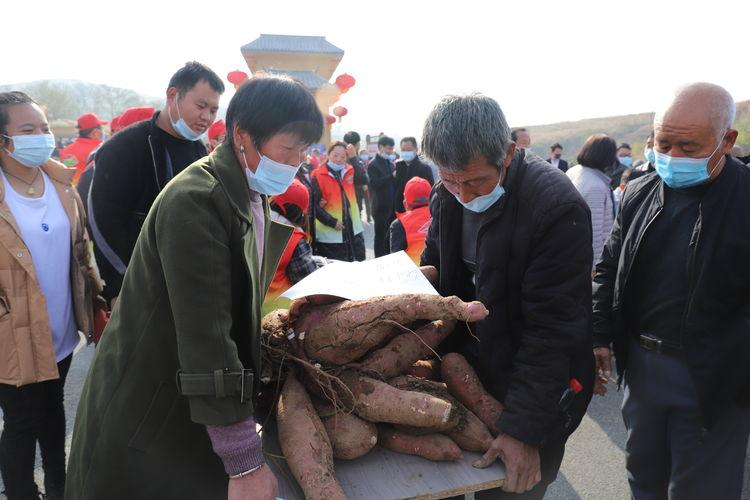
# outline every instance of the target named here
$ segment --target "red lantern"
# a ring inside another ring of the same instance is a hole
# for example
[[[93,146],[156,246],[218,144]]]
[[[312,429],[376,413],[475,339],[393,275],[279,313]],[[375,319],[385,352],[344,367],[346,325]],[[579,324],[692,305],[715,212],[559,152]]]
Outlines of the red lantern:
[[[333,125],[336,121],[336,117],[329,115],[327,115],[325,119],[327,125]]]
[[[344,74],[338,76],[335,81],[336,85],[342,93],[346,93],[349,89],[355,85],[356,81],[354,77],[348,74],[344,73]]]
[[[227,80],[231,83],[236,87],[237,87],[243,83],[248,79],[248,75],[242,71],[237,70],[227,73]]]
[[[338,106],[333,109],[333,114],[341,120],[342,117],[348,114],[348,109],[342,106]]]

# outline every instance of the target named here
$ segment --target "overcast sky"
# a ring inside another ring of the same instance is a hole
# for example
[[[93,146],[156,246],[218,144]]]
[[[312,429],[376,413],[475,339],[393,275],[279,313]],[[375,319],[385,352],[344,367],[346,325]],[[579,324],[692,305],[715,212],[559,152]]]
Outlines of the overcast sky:
[[[358,82],[339,102],[351,111],[340,126],[365,133],[385,132],[395,136],[420,135],[425,117],[442,94],[481,92],[498,99],[512,125],[531,125],[593,117],[651,111],[662,94],[681,83],[704,80],[724,85],[737,100],[750,99],[749,34],[750,0],[666,0],[630,1],[600,0],[434,1],[427,0],[321,1],[140,0],[114,1],[47,0],[33,3],[33,12],[7,16],[2,30],[3,46],[1,84],[55,78],[70,78],[130,88],[148,96],[163,96],[170,75],[187,60],[203,61],[223,77],[233,69],[247,70],[239,48],[262,34],[322,35],[346,52],[336,74],[348,71]],[[222,106],[229,104],[232,88],[222,98]]]

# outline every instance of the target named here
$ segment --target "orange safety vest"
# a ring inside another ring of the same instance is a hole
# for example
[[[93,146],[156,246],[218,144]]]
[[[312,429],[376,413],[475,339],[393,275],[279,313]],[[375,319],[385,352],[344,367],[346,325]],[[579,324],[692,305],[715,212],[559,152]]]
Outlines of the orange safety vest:
[[[323,164],[312,172],[312,177],[317,180],[321,193],[322,198],[326,201],[326,205],[321,208],[343,223],[344,202],[342,198],[339,183],[328,170],[327,164]],[[343,172],[341,184],[347,199],[347,203],[352,222],[354,235],[361,233],[363,229],[357,204],[354,183],[354,170],[352,166],[347,164]],[[343,243],[343,231],[337,231],[315,219],[315,233],[316,241],[323,243]]]
[[[289,279],[286,273],[286,269],[291,261],[294,252],[299,242],[305,237],[305,232],[296,227],[283,253],[273,279],[269,287],[266,297],[266,302],[274,300],[291,287],[292,283]]]
[[[73,179],[73,184],[77,184],[79,177],[87,165],[87,159],[91,152],[103,142],[99,140],[79,137],[72,143],[60,151],[60,161],[66,166],[76,168],[77,171]]]
[[[407,245],[406,252],[418,266],[421,254],[425,246],[425,242],[430,224],[431,220],[431,216],[428,205],[404,212],[396,214],[404,229],[406,236]]]

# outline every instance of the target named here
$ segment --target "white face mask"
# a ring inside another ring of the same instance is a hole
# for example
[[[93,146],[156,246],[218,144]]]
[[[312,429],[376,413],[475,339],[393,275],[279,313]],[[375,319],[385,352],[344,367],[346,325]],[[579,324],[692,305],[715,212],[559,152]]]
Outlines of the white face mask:
[[[245,155],[244,146],[240,146],[240,150],[245,164],[246,175],[249,187],[253,190],[261,194],[272,196],[281,194],[285,192],[293,182],[299,167],[293,167],[283,163],[277,162],[261,154],[257,145],[256,150],[260,160],[255,172],[253,172],[249,169]]]

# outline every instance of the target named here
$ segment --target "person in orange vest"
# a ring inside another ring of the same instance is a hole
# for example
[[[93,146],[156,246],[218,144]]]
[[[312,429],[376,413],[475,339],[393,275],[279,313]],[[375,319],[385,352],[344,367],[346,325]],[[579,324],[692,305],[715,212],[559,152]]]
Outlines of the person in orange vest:
[[[312,171],[312,187],[313,205],[315,209],[315,244],[316,254],[336,260],[353,262],[365,260],[365,248],[362,223],[357,203],[354,182],[354,168],[346,162],[347,156],[346,143],[339,141],[331,145],[328,152],[328,161]]]
[[[390,251],[393,253],[404,250],[415,263],[419,266],[420,256],[425,246],[425,242],[431,219],[429,207],[429,198],[432,187],[428,181],[420,177],[414,177],[407,182],[404,189],[404,205],[408,211],[396,214],[397,219],[393,221],[390,227]]]
[[[208,151],[211,152],[220,144],[223,142],[226,137],[226,126],[224,120],[220,119],[213,123],[208,129],[208,138],[209,144]]]
[[[60,153],[60,160],[68,167],[72,167],[78,169],[73,179],[73,183],[77,184],[79,178],[86,166],[90,153],[102,143],[104,139],[103,125],[105,125],[109,122],[100,119],[95,113],[87,113],[80,116],[77,121],[77,127],[79,130],[79,137],[72,143],[63,149]]]
[[[266,296],[264,306],[277,300],[281,294],[318,268],[313,256],[312,250],[306,238],[306,234],[303,228],[307,225],[307,215],[310,197],[309,191],[302,183],[295,179],[286,192],[272,197],[270,202],[271,216],[272,220],[294,227],[294,231],[283,253],[273,279]]]

